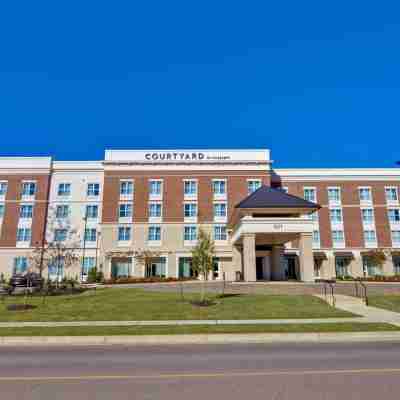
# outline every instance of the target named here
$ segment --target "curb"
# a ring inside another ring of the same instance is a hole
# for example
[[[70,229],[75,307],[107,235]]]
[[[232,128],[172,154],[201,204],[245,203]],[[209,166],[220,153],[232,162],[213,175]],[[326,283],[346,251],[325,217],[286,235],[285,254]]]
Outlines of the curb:
[[[129,345],[133,346],[150,345],[173,345],[196,344],[252,344],[295,343],[299,344],[304,343],[344,343],[367,342],[400,342],[400,332],[358,332],[356,333],[293,333],[283,334],[279,333],[267,334],[214,334],[162,335],[124,336],[66,336],[0,337],[0,347],[13,346],[58,346],[62,345],[79,346],[120,345]]]

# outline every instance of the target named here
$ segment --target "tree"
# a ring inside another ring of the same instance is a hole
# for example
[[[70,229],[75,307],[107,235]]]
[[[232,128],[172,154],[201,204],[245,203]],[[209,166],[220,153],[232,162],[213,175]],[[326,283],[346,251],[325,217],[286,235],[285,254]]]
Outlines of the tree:
[[[202,277],[201,294],[200,302],[205,304],[206,300],[206,283],[209,274],[213,269],[214,247],[214,243],[210,235],[201,228],[200,228],[198,236],[198,241],[196,245],[192,250],[192,268]]]

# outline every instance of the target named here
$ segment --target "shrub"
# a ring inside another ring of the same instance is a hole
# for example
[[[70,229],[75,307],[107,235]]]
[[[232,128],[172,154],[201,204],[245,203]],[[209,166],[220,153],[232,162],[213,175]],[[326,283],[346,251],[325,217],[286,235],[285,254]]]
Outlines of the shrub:
[[[192,280],[192,278],[176,278],[170,277],[166,278],[156,277],[127,277],[121,278],[123,277],[119,278],[113,278],[104,280],[105,285],[106,284],[134,284],[147,283],[170,282],[176,282]]]

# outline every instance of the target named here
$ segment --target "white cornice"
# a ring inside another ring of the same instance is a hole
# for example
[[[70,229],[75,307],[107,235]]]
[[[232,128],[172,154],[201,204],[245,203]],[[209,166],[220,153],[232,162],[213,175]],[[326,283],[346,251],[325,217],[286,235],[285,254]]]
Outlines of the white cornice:
[[[53,161],[53,169],[55,172],[78,171],[86,172],[88,171],[92,171],[103,172],[104,168],[102,161]]]
[[[0,157],[0,174],[47,174],[50,172],[52,159],[49,157]]]

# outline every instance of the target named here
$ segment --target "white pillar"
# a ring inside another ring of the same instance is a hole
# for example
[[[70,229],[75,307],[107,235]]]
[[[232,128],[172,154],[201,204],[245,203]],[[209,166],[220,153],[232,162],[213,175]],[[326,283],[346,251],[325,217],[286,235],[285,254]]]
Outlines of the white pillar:
[[[255,234],[243,234],[243,252],[244,280],[248,282],[256,281],[256,266],[255,243]]]
[[[242,251],[239,247],[233,246],[232,253],[232,257],[233,267],[232,276],[227,280],[236,280],[236,272],[238,272],[238,271],[243,275],[244,274],[242,262]]]
[[[314,265],[312,247],[312,233],[300,233],[299,247],[300,253],[299,257],[300,275],[300,279],[305,282],[310,282],[314,281]]]

